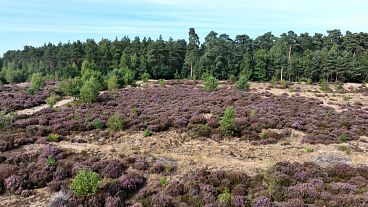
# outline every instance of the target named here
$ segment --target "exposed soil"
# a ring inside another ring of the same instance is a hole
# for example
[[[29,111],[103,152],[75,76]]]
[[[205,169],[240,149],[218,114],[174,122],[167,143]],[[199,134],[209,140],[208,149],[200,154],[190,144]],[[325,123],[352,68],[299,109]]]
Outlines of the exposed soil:
[[[331,144],[327,145],[317,144],[312,145],[303,143],[302,139],[305,133],[290,128],[291,132],[289,137],[284,138],[275,144],[259,145],[237,138],[227,138],[219,140],[198,137],[189,132],[174,130],[155,133],[149,137],[144,137],[142,132],[126,132],[112,133],[107,130],[103,131],[97,130],[84,132],[67,136],[64,141],[52,143],[56,146],[67,151],[78,153],[86,153],[90,156],[97,155],[112,159],[122,156],[141,156],[163,160],[177,165],[177,173],[182,175],[198,168],[206,167],[210,169],[220,169],[228,171],[241,171],[253,176],[280,161],[297,162],[301,163],[308,162],[314,162],[320,155],[334,155],[342,157],[349,161],[348,163],[354,166],[366,165],[368,161],[368,136],[361,136],[360,139],[341,144]],[[333,107],[337,111],[344,111],[344,105],[348,104],[345,97],[350,97],[349,104],[360,102],[359,107],[368,108],[368,96],[353,91],[358,88],[359,84],[344,84],[350,90],[342,94],[336,92],[334,96],[330,93],[322,98],[318,85],[294,84],[291,89],[270,88],[267,84],[251,83],[251,91],[262,92],[267,91],[278,96],[286,93],[292,96],[298,95],[311,98],[316,98],[322,101],[324,105]],[[0,206],[46,206],[51,195],[47,188],[35,189],[30,197],[22,197],[8,194],[0,196]],[[41,144],[30,144],[3,154],[7,155],[16,152],[27,152],[40,148]],[[42,105],[33,108],[17,111],[18,114],[32,115],[48,107],[47,105]],[[57,108],[73,101],[73,98],[66,98],[56,104]],[[207,113],[203,115],[207,119],[212,118],[212,113]],[[150,80],[150,85],[159,83]],[[76,140],[83,140],[84,143],[76,143]],[[227,84],[220,87],[229,87]],[[279,133],[280,130],[273,129]]]

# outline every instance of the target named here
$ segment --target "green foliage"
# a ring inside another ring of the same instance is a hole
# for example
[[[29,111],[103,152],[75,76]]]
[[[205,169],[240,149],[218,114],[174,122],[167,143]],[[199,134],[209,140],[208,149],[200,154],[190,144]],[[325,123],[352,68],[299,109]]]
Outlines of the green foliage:
[[[95,172],[91,171],[87,169],[80,169],[77,174],[71,182],[70,189],[76,196],[89,196],[95,194],[99,188],[101,181],[100,176]]]
[[[150,77],[150,75],[146,72],[145,72],[141,74],[141,80],[145,83],[147,83]]]
[[[260,139],[265,139],[269,136],[268,135],[267,131],[262,131],[259,135]]]
[[[95,78],[93,76],[92,78],[84,82],[84,83],[80,90],[80,100],[85,103],[91,103],[96,101],[99,94],[99,84]]]
[[[305,151],[308,153],[310,153],[314,151],[314,150],[313,146],[309,145],[310,146],[305,147]]]
[[[271,173],[269,172],[264,172],[263,175],[263,183],[267,186],[267,190],[270,196],[271,195],[274,199],[279,195],[277,194],[281,193],[279,188],[281,183],[280,184],[280,180]]]
[[[124,81],[125,85],[134,85],[135,83],[135,72],[132,70],[130,70],[126,68],[124,71],[123,69],[124,73]],[[147,79],[148,81],[148,78]]]
[[[166,177],[161,177],[159,181],[161,187],[163,187],[167,186],[169,182],[168,181]]]
[[[115,114],[113,115],[108,119],[107,126],[108,128],[114,131],[119,131],[123,129],[123,125],[122,120],[119,114]]]
[[[28,88],[28,92],[31,94],[33,94],[40,90],[43,87],[44,83],[43,77],[39,74],[38,73],[34,73],[33,75],[32,73],[31,82],[31,86],[32,87]]]
[[[220,121],[220,127],[221,129],[225,135],[233,135],[235,131],[235,114],[236,112],[234,107],[227,107],[225,111],[223,116]]]
[[[347,142],[349,139],[349,137],[344,133],[341,134],[337,137],[338,141],[343,142]]]
[[[228,81],[231,83],[235,83],[237,80],[235,76],[236,75],[231,74],[229,75],[228,76]]]
[[[104,76],[112,71],[118,78],[119,86],[128,85],[130,81],[126,81],[126,73],[132,81],[136,75],[146,71],[155,79],[168,79],[190,77],[200,77],[203,71],[207,70],[215,77],[219,79],[229,78],[230,74],[237,76],[246,74],[247,80],[262,81],[269,81],[272,76],[280,77],[281,71],[284,79],[290,81],[298,81],[300,76],[316,81],[327,77],[331,81],[342,80],[348,82],[362,82],[368,80],[368,63],[367,58],[368,50],[364,43],[368,42],[368,33],[350,33],[342,34],[340,30],[327,31],[327,35],[317,34],[311,36],[305,33],[299,35],[290,31],[276,38],[270,31],[253,39],[245,35],[237,35],[233,38],[226,34],[218,34],[212,30],[204,39],[204,43],[200,43],[200,38],[194,28],[190,28],[188,35],[189,42],[182,39],[176,40],[171,39],[167,41],[160,38],[156,40],[135,38],[133,42],[127,37],[111,41],[104,39],[97,43],[93,39],[89,39],[85,42],[77,41],[57,45],[49,44],[38,47],[25,46],[23,50],[11,51],[6,52],[0,60],[0,80],[13,83],[22,82],[28,78],[29,74],[40,73],[51,77],[55,75],[59,78],[63,79],[81,76],[82,80],[86,81],[93,77],[106,89]],[[128,73],[123,71],[129,69]]]
[[[93,128],[96,129],[104,129],[105,128],[105,124],[99,119],[95,119],[92,123]]]
[[[244,76],[240,76],[238,81],[236,83],[236,87],[241,90],[245,90],[245,91],[249,90],[250,85],[247,78]]]
[[[46,164],[49,166],[55,166],[57,162],[57,160],[52,156],[48,156],[46,160]]]
[[[149,130],[147,129],[145,129],[143,133],[144,137],[147,137],[152,136],[153,133]]]
[[[204,74],[203,77],[203,87],[205,91],[214,91],[218,89],[219,82],[218,81],[215,77],[209,74]]]
[[[320,82],[320,90],[326,93],[330,91],[328,90],[330,90],[328,81],[324,79],[323,78]]]
[[[79,97],[80,93],[80,90],[83,84],[82,80],[78,77],[74,77],[76,78],[67,79],[62,81],[58,86],[58,90],[62,93],[68,96],[73,97]]]
[[[59,141],[59,137],[60,139],[59,135],[55,134],[49,134],[47,137],[47,141],[51,142],[55,142]]]
[[[226,189],[220,194],[219,194],[217,198],[219,202],[223,203],[227,205],[230,205],[231,201],[231,198],[232,196],[228,188],[224,188]]]
[[[47,98],[46,99],[46,104],[50,106],[49,107],[53,108],[58,101],[60,100],[60,96],[54,95],[52,95]]]
[[[312,85],[313,83],[312,79],[307,79],[306,83],[309,85]]]
[[[275,86],[277,83],[277,78],[274,74],[274,76],[272,76],[271,81],[272,86]]]
[[[165,80],[161,79],[159,81],[159,85],[161,86],[165,86],[166,82]]]
[[[5,128],[11,127],[10,126],[11,120],[9,116],[8,116],[3,112],[0,111],[0,129]]]
[[[109,78],[107,83],[108,87],[108,92],[111,98],[115,98],[117,94],[118,89],[119,87],[118,80],[117,76],[113,75],[112,74]]]
[[[77,65],[73,63],[72,65],[69,65],[63,68],[57,73],[58,77],[62,79],[63,80],[76,77],[81,75],[81,73]]]
[[[101,71],[97,68],[97,66],[94,62],[86,60],[84,60],[82,64],[81,71],[81,78],[83,82],[90,80],[91,78],[95,78],[97,80],[101,81],[102,75]]]
[[[17,69],[5,68],[4,67],[1,71],[0,76],[4,78],[8,83],[18,83],[25,82],[27,78],[27,75],[25,71]]]
[[[131,108],[131,112],[134,114],[138,114],[139,111],[137,107],[135,106]]]

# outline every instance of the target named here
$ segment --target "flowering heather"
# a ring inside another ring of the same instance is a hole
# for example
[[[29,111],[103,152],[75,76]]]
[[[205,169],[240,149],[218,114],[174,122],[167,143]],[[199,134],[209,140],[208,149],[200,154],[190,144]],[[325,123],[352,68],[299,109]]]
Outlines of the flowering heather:
[[[134,88],[119,90],[116,100],[109,99],[107,94],[102,94],[98,102],[91,104],[84,104],[63,108],[59,110],[44,110],[31,117],[19,117],[15,119],[14,127],[42,126],[50,129],[50,133],[54,133],[62,135],[70,134],[74,131],[88,131],[93,128],[91,124],[96,119],[106,122],[110,116],[116,113],[120,114],[125,130],[142,130],[147,129],[153,132],[162,131],[172,128],[189,130],[197,128],[188,125],[202,125],[207,124],[210,129],[217,129],[223,113],[227,107],[234,106],[236,111],[234,130],[232,134],[236,136],[263,144],[275,143],[282,139],[287,137],[282,134],[271,133],[266,140],[261,140],[258,135],[262,130],[291,128],[305,132],[304,142],[329,144],[339,142],[337,137],[341,134],[346,134],[350,140],[356,140],[360,136],[368,133],[368,112],[362,109],[350,107],[344,112],[336,112],[331,107],[325,106],[320,100],[298,96],[276,96],[268,92],[244,94],[240,91],[233,88],[221,88],[216,91],[208,93],[191,84],[182,83],[169,87],[149,87],[144,89]],[[139,113],[132,113],[131,108],[139,108]],[[215,130],[214,136],[221,135],[221,131]]]
[[[142,176],[136,173],[132,172],[129,173],[124,175],[123,175],[119,178],[120,184],[122,188],[128,192],[134,191],[136,190],[144,184],[145,180],[146,179]]]

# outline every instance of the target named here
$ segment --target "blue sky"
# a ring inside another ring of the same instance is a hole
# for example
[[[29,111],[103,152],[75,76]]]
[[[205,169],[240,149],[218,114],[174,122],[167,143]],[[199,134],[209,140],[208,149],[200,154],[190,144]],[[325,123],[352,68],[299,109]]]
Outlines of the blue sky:
[[[339,28],[343,31],[361,32],[368,32],[368,1],[364,0],[250,0],[183,0],[54,0],[0,0],[0,56],[9,49],[22,49],[24,45],[40,46],[48,42],[56,43],[93,38],[97,41],[104,37],[109,39],[120,38],[126,35],[131,37],[138,36],[149,36],[156,40],[161,33],[166,40],[171,36],[175,39],[182,38],[187,39],[188,27],[194,27],[202,40],[211,30],[221,33],[226,33],[232,36],[239,34],[247,34],[253,38],[271,30],[276,36],[291,29],[297,33],[308,32],[312,35],[316,32],[323,33],[329,29]]]

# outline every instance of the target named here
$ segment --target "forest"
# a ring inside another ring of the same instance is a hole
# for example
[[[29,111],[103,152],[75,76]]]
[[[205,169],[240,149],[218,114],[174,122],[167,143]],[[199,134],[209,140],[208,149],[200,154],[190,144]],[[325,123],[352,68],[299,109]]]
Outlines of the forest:
[[[317,33],[312,36],[308,33],[296,34],[292,30],[277,37],[268,32],[253,39],[246,35],[237,35],[234,40],[228,34],[219,34],[212,31],[204,38],[204,42],[200,43],[200,38],[194,28],[190,28],[188,41],[181,39],[175,40],[171,38],[167,41],[160,36],[157,40],[136,37],[132,40],[128,37],[113,40],[103,39],[98,42],[92,39],[88,39],[84,42],[78,40],[73,42],[61,43],[56,45],[49,43],[41,47],[25,46],[23,50],[8,50],[0,60],[0,81],[6,83],[16,83],[30,80],[32,74],[37,73],[52,79],[62,80],[82,75],[83,62],[102,76],[119,71],[130,71],[134,78],[139,78],[143,73],[154,79],[183,79],[187,78],[200,79],[204,73],[208,73],[221,80],[236,78],[241,74],[246,74],[249,80],[262,82],[272,80],[302,81],[309,80],[315,82],[322,80],[361,83],[368,80],[368,33],[354,33],[347,31],[345,35],[338,29],[327,31],[327,35]]]

